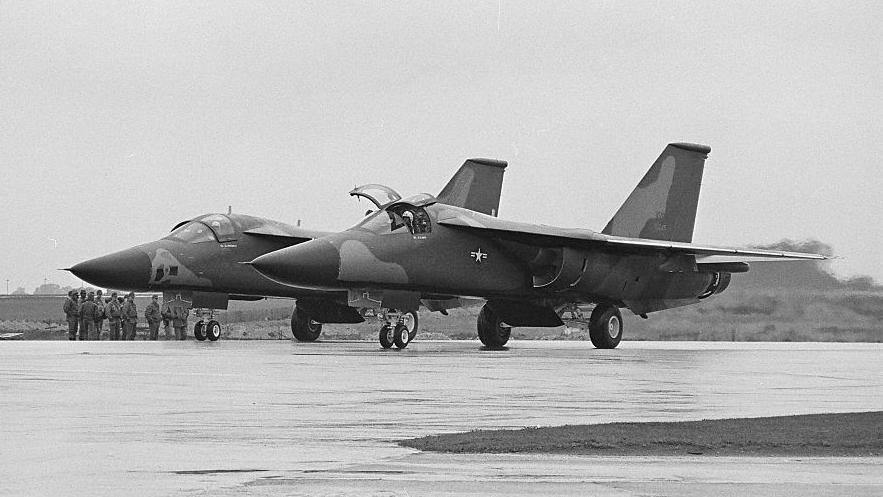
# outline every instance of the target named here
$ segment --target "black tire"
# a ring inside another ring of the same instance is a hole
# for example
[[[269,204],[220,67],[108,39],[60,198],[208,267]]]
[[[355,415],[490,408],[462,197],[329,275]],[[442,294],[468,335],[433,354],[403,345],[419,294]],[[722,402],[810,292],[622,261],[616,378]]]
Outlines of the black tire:
[[[394,335],[394,343],[397,348],[401,349],[405,349],[410,341],[410,331],[408,327],[403,324],[397,324],[395,327],[393,337]]]
[[[218,321],[210,320],[205,328],[205,336],[211,341],[216,341],[220,338],[221,332],[221,327]]]
[[[612,349],[618,346],[621,340],[623,332],[623,325],[621,313],[617,307],[606,304],[600,304],[596,306],[591,315],[589,325],[590,339],[595,347],[601,349]]]
[[[390,349],[395,342],[394,329],[390,324],[385,324],[380,328],[379,335],[379,341],[381,345],[385,349]]]
[[[296,306],[292,314],[291,323],[291,327],[292,333],[295,339],[301,342],[313,342],[317,340],[321,333],[322,325],[310,319],[309,315],[303,310]]]
[[[205,333],[205,323],[201,320],[194,324],[193,334],[195,338],[199,341],[205,341],[207,337]]]
[[[408,341],[409,343],[414,340],[418,332],[419,322],[418,315],[418,311],[408,311],[403,314],[403,320],[409,330],[409,336]]]
[[[478,335],[480,340],[488,349],[499,349],[503,348],[510,338],[511,331],[511,327],[503,325],[498,315],[485,303],[480,312],[477,321]]]

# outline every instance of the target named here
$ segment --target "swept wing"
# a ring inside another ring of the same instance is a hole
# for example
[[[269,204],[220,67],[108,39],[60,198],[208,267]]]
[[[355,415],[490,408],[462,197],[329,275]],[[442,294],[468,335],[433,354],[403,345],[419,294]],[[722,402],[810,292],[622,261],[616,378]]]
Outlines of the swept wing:
[[[438,220],[438,224],[484,236],[541,246],[566,246],[588,248],[604,248],[633,253],[661,251],[695,255],[697,263],[716,264],[724,263],[787,260],[822,260],[827,259],[824,255],[754,249],[714,247],[691,243],[613,236],[577,228],[562,228],[544,225],[509,221],[474,213],[451,209],[440,212]]]

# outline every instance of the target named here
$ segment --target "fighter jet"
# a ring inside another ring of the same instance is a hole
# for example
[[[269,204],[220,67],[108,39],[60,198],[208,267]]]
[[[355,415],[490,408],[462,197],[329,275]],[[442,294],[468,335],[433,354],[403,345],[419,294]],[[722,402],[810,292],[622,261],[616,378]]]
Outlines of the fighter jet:
[[[199,340],[218,340],[221,333],[220,323],[214,319],[214,309],[227,309],[229,300],[259,300],[266,297],[280,297],[297,299],[291,318],[292,335],[299,341],[311,342],[319,338],[323,323],[357,323],[365,320],[360,310],[377,306],[369,293],[352,296],[346,290],[298,288],[268,280],[246,263],[261,255],[324,236],[331,233],[306,229],[259,217],[230,213],[205,215],[179,223],[164,238],[77,264],[67,269],[78,277],[96,286],[130,291],[163,292],[168,298],[179,292],[199,312],[193,335]],[[472,158],[465,162],[438,195],[448,203],[495,216],[499,205],[505,163]],[[388,309],[383,316],[405,330],[411,339],[417,334],[419,304],[435,312],[463,305],[465,301],[455,297],[439,299],[428,298],[403,309]],[[366,198],[376,207],[399,201],[402,197],[390,187],[371,184],[356,188],[349,193],[358,198]]]
[[[499,349],[508,342],[512,326],[551,327],[563,325],[558,310],[576,305],[594,306],[589,319],[590,340],[597,348],[616,348],[623,335],[622,307],[644,318],[652,312],[693,304],[724,291],[731,282],[731,274],[749,271],[749,262],[768,260],[824,260],[822,255],[735,248],[720,248],[692,243],[700,187],[708,146],[685,143],[669,144],[617,212],[601,232],[506,221],[424,194],[389,203],[350,229],[258,257],[250,265],[277,282],[331,291],[345,289],[352,293],[372,293],[385,305],[411,309],[421,299],[469,296],[487,299],[477,319],[478,337],[487,348]],[[384,348],[391,340],[398,348],[406,347],[411,337],[404,330],[383,328],[379,337]]]

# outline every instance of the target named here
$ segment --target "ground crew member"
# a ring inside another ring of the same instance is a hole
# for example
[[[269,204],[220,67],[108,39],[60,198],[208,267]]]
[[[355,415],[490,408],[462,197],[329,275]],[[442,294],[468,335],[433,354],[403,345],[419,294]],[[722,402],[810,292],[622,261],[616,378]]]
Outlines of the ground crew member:
[[[186,334],[187,320],[189,313],[189,304],[181,299],[181,294],[176,294],[175,300],[172,301],[170,305],[172,317],[172,323],[175,333],[176,340],[186,340]]]
[[[81,289],[79,293],[78,309],[79,325],[79,340],[87,340],[89,335],[85,332],[86,328],[83,322],[83,317],[81,312],[79,312],[79,308],[81,308],[87,297],[87,293],[85,289]]]
[[[102,290],[97,290],[94,301],[96,306],[95,319],[94,323],[96,340],[100,340],[103,329],[103,325],[105,317],[104,310],[105,303],[102,298],[103,294]]]
[[[73,341],[77,339],[78,325],[78,310],[77,295],[75,291],[70,290],[63,306],[63,310],[66,316],[69,328],[69,340]]]
[[[89,292],[85,301],[80,304],[81,327],[80,332],[81,339],[92,340],[96,339],[94,331],[96,307],[94,300],[94,293]]]
[[[121,327],[121,319],[122,315],[121,310],[121,305],[118,300],[117,293],[112,291],[110,299],[105,306],[105,314],[108,318],[109,332],[109,339],[116,341],[121,339],[120,329]]]
[[[145,318],[148,324],[149,332],[148,336],[149,340],[158,340],[158,335],[159,325],[161,318],[160,307],[158,301],[158,295],[153,295],[151,303],[145,308]]]
[[[134,293],[131,292],[127,295],[126,300],[121,309],[123,328],[123,340],[133,340],[135,339],[137,320],[137,308],[134,302]]]
[[[172,317],[171,308],[171,301],[167,299],[166,294],[164,294],[164,298],[161,310],[161,315],[164,328],[164,334],[166,340],[172,340],[172,330],[171,321]]]

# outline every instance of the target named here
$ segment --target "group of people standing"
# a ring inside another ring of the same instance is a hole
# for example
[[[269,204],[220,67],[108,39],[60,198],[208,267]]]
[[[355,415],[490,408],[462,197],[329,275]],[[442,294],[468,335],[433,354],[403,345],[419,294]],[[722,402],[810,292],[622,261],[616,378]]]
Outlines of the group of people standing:
[[[63,308],[69,327],[69,340],[101,340],[104,322],[108,322],[109,331],[108,340],[135,340],[138,314],[133,291],[123,297],[114,292],[102,299],[103,291],[89,292],[82,290],[78,293],[70,290],[64,303]],[[160,322],[164,324],[165,339],[171,340],[173,327],[175,340],[186,340],[187,319],[190,311],[189,303],[181,299],[181,295],[177,294],[174,300],[164,302],[161,307],[158,301],[158,295],[154,295],[145,310],[144,317],[148,325],[148,334],[145,339],[158,340]]]

